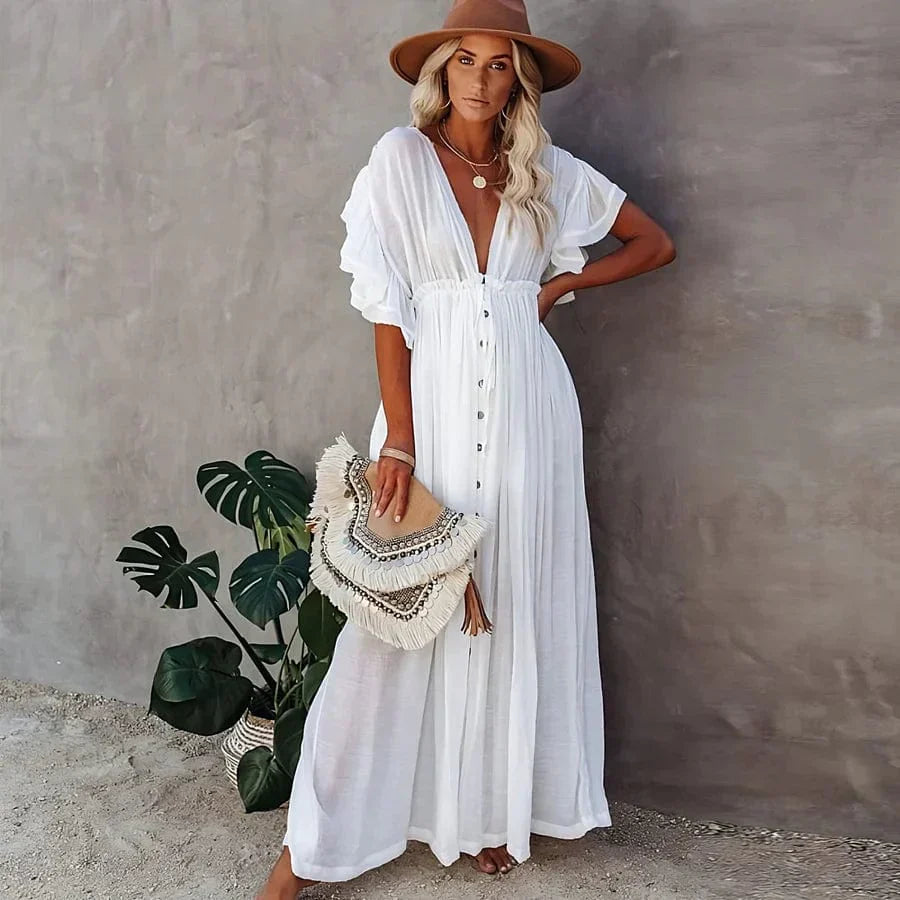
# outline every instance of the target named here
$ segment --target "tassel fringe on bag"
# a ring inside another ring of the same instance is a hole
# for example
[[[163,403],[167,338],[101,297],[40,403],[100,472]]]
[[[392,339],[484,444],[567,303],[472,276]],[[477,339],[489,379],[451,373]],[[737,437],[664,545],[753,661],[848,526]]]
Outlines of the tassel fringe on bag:
[[[406,511],[400,523],[374,515],[373,490],[376,482],[377,462],[359,455],[342,432],[324,451],[316,467],[316,486],[306,524],[311,532],[310,579],[350,620],[385,642],[402,649],[418,649],[431,642],[450,619],[461,599],[466,603],[462,630],[476,635],[481,629],[489,634],[492,628],[473,577],[473,552],[492,523],[482,517],[469,516],[441,504],[416,477],[411,477]]]

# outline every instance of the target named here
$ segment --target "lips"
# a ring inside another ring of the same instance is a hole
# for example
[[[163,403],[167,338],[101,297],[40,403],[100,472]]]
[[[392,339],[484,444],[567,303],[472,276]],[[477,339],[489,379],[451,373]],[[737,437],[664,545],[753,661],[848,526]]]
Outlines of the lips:
[[[476,103],[487,104],[488,101],[479,99],[477,98],[463,98],[470,102]]]

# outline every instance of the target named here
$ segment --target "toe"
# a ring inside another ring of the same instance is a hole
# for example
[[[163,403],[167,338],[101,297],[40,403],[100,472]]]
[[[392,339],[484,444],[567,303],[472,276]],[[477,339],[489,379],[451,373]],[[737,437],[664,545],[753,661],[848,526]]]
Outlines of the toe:
[[[483,872],[493,874],[496,870],[496,866],[486,851],[482,851],[473,857],[473,866]]]
[[[515,859],[509,854],[507,847],[504,845],[497,850],[500,859],[501,867],[502,872],[510,871],[513,866],[517,864]]]
[[[508,872],[510,867],[507,861],[506,856],[502,847],[498,847],[490,849],[491,856],[500,872],[503,873]]]

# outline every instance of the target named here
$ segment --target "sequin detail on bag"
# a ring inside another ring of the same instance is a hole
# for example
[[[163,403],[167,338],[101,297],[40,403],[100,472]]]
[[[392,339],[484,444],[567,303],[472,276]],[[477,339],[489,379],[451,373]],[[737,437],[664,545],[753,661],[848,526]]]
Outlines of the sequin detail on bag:
[[[434,577],[424,584],[387,592],[379,592],[368,590],[346,578],[334,565],[328,554],[324,540],[328,525],[326,521],[322,526],[323,544],[321,550],[323,560],[333,578],[346,590],[352,593],[363,606],[372,606],[384,613],[402,621],[408,621],[416,616],[422,615],[431,605],[430,599],[435,589],[445,581],[444,574]]]

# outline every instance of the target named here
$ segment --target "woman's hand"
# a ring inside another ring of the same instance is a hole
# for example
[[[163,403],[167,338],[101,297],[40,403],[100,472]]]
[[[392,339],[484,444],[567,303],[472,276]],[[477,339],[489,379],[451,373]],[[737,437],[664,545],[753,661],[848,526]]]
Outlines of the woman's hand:
[[[390,512],[398,523],[406,512],[409,490],[409,484],[413,468],[407,463],[392,456],[381,456],[377,462],[376,483],[373,499],[376,515],[380,516],[392,506]],[[411,453],[411,449],[386,441],[385,446],[397,447]]]
[[[544,319],[557,300],[566,293],[566,289],[556,281],[563,276],[559,275],[542,284],[539,292],[537,296],[538,314],[539,322],[543,322]]]

